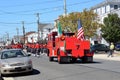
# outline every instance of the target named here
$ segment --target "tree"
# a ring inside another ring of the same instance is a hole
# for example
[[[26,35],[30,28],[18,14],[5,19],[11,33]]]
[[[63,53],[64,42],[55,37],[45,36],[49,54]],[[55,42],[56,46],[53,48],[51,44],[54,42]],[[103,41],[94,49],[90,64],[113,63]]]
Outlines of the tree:
[[[88,10],[86,9],[82,12],[75,12],[68,14],[70,15],[64,16],[60,16],[59,20],[62,26],[62,29],[65,30],[69,31],[70,32],[76,32],[74,33],[78,34],[76,33],[78,29],[77,26],[77,22],[79,18],[82,22],[82,26],[84,30],[84,35],[88,37],[89,38],[93,36],[94,35],[95,35],[96,30],[99,26],[100,25],[96,22],[98,21],[95,21],[96,16],[97,18],[97,14],[95,14],[92,10]]]
[[[104,20],[104,24],[101,31],[102,31],[103,34],[102,35],[108,42],[112,42],[116,43],[116,42],[120,41],[120,19],[117,14],[108,14],[108,17],[105,17]]]
[[[84,11],[82,12],[80,17],[82,21],[85,35],[90,38],[90,36],[91,38],[94,34],[95,36],[96,30],[99,26],[101,24],[98,24],[96,20],[97,14],[96,14],[91,10],[84,9],[86,10],[82,10]]]
[[[79,13],[70,13],[69,15],[65,16],[60,16],[60,18],[59,19],[63,30],[67,30],[69,32],[76,32],[77,30],[77,21],[78,19],[77,14],[81,14]]]

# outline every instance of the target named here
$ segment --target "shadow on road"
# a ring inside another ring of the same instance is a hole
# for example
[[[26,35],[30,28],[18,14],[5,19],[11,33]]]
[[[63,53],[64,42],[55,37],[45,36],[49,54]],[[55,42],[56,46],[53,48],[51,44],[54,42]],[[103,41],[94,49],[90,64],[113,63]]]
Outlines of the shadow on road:
[[[41,73],[41,72],[35,69],[34,68],[32,72],[24,73],[11,74],[7,75],[1,75],[4,77],[15,77],[26,76],[37,75]]]
[[[79,59],[78,59],[74,62],[63,62],[60,64],[100,64],[103,63],[99,61],[87,62],[83,62]],[[56,59],[53,61],[50,62],[57,62],[58,64],[58,60]]]
[[[103,63],[98,61],[88,62],[82,62],[81,60],[78,60],[72,64],[100,64]]]

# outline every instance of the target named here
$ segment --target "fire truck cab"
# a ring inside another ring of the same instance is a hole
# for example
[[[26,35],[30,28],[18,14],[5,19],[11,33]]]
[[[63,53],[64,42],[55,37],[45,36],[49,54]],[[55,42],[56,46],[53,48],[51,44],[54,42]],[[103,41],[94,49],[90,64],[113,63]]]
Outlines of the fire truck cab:
[[[48,52],[49,61],[53,61],[55,57],[56,59],[57,57],[57,59],[59,63],[68,62],[75,62],[78,58],[81,59],[82,62],[92,62],[93,60],[93,52],[90,52],[90,41],[86,40],[78,40],[74,33],[64,33],[60,36],[59,37],[57,32],[50,32],[52,33],[48,34],[48,40],[47,44]]]

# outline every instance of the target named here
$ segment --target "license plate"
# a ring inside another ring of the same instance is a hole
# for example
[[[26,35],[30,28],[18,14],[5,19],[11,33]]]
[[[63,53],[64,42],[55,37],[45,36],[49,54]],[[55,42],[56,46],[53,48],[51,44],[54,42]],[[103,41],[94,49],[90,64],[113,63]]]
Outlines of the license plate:
[[[71,54],[66,54],[69,56],[71,56]]]
[[[23,68],[20,67],[16,67],[15,70],[19,70]]]

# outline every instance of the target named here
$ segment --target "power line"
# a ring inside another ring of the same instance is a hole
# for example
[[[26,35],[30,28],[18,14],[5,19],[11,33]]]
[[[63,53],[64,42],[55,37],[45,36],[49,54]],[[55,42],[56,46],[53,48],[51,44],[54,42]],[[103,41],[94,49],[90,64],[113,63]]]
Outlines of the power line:
[[[0,15],[8,14],[13,15],[17,14],[18,15],[36,15],[34,14],[22,13],[17,13],[9,12],[1,11],[4,13],[0,13]],[[41,14],[50,13],[50,12],[59,11],[63,9],[61,8],[62,9],[58,8],[55,8],[55,9],[43,12],[39,13]]]
[[[22,7],[34,5],[37,5],[49,3],[55,3],[63,0],[53,0],[55,1],[51,0],[47,0],[49,1],[45,1],[33,3],[24,4],[16,5],[3,6],[0,6],[1,7],[7,8],[14,7],[21,7],[22,5]]]
[[[12,22],[0,22],[0,24],[4,24],[4,26],[10,25],[14,25],[21,24],[21,22],[16,22],[18,23]],[[23,24],[31,25],[32,24],[36,24],[38,22],[26,22]],[[50,20],[48,21],[41,21],[44,22],[53,22],[55,20]]]
[[[19,24],[21,23],[17,23],[9,22],[0,22],[0,24]]]
[[[0,22],[0,24],[9,24],[7,25],[14,24],[21,24],[19,21],[18,23],[12,22]],[[37,22],[27,22],[24,24],[35,24]]]
[[[11,12],[0,10],[1,12],[10,14],[15,13],[26,13],[34,11],[42,10],[46,10],[59,8],[62,6],[58,6],[56,7],[49,7],[41,9],[40,8],[36,9],[32,9],[28,10],[20,11]]]
[[[83,3],[87,3],[92,1],[94,0],[88,0],[90,1],[85,1],[77,3],[75,3],[67,5],[68,6],[72,6]],[[0,22],[0,24],[22,24],[18,22],[19,23],[7,22]],[[58,7],[45,8],[43,8],[47,10],[48,9],[54,8],[59,9],[57,8],[61,9],[60,8],[64,6],[56,6]],[[47,11],[39,14],[44,14],[54,12],[53,10],[49,11]],[[36,22],[30,22],[28,23],[24,23],[27,24],[36,24]],[[7,14],[13,14],[13,12],[4,12]],[[25,14],[23,15],[27,15],[29,14]],[[34,15],[36,14],[31,14]],[[57,10],[59,11],[61,10]],[[17,13],[16,12],[16,14],[17,14]],[[53,21],[54,21],[54,20],[53,19]]]
[[[40,9],[27,10],[21,11],[11,12],[0,10],[1,12],[3,12],[3,14],[17,14],[23,13],[27,12],[25,13],[33,11],[43,10],[46,11],[44,10],[55,9],[59,9],[63,7],[63,5],[59,5],[61,6],[51,7]],[[92,0],[88,0],[90,1],[84,1],[82,2],[69,4],[67,5],[68,7],[76,5],[83,4],[83,3],[86,4],[84,3],[95,2]],[[20,14],[23,15],[34,15],[32,14]],[[0,15],[2,15],[2,13],[1,13]]]

